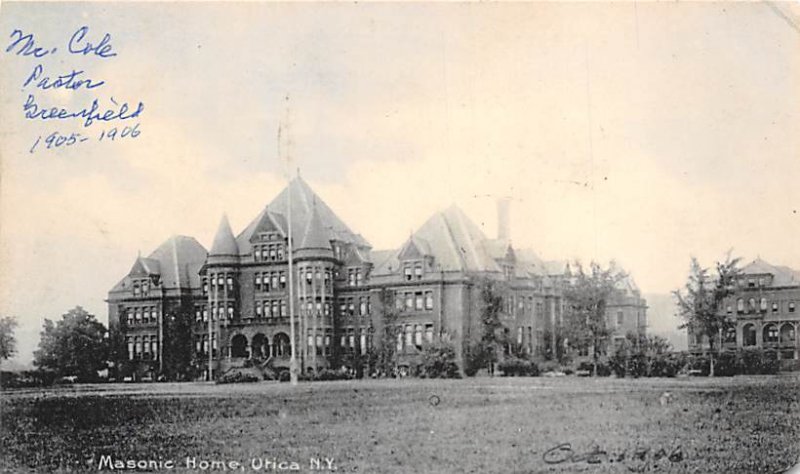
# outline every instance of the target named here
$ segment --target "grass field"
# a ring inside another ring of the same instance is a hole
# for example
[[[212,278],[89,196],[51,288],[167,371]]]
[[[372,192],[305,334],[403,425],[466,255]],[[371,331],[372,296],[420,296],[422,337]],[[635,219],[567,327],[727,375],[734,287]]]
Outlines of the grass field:
[[[558,472],[780,472],[800,460],[800,375],[754,377],[671,379],[486,378],[459,380],[394,380],[306,383],[296,387],[271,382],[237,385],[181,384],[91,385],[47,390],[3,391],[0,464],[6,472],[112,472],[113,461],[141,461],[152,472],[223,472],[222,467],[240,472],[288,472],[293,466],[310,473],[310,458],[332,458],[338,472],[495,472],[499,473]]]

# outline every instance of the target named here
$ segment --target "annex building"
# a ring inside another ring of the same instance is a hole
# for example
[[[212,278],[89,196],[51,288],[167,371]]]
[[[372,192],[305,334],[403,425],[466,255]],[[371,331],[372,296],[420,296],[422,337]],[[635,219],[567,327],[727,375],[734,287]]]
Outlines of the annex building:
[[[508,204],[498,204],[498,234],[491,239],[456,206],[434,214],[396,249],[376,251],[363,237],[349,228],[299,176],[291,182],[237,235],[223,216],[209,251],[192,237],[173,236],[146,257],[137,257],[130,271],[108,293],[110,330],[120,338],[124,364],[133,365],[139,377],[183,370],[202,378],[211,355],[215,375],[235,367],[257,364],[277,370],[288,370],[290,354],[289,285],[293,283],[297,355],[303,372],[353,365],[355,360],[382,344],[392,344],[399,373],[407,372],[416,364],[425,344],[444,338],[452,342],[460,361],[466,344],[481,334],[482,282],[494,281],[502,296],[501,318],[510,340],[516,341],[516,349],[536,358],[546,357],[557,349],[553,328],[560,323],[565,304],[562,296],[566,263],[543,262],[532,250],[513,248],[508,234]],[[647,325],[646,304],[630,278],[621,284],[608,309],[609,322],[619,339],[629,332],[644,334]],[[288,273],[289,204],[292,212],[293,276]]]
[[[726,350],[735,350],[743,348],[758,348],[775,351],[783,366],[799,368],[797,361],[800,356],[800,341],[798,334],[800,323],[800,272],[784,266],[775,266],[759,258],[742,268],[740,275],[736,279],[733,295],[723,301],[722,306],[726,323],[714,346]],[[688,327],[690,352],[700,353],[710,348],[708,337]]]

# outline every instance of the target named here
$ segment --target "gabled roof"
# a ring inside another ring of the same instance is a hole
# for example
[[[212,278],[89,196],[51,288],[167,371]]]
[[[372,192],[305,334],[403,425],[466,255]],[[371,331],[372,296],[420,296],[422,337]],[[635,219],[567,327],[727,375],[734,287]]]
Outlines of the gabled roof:
[[[800,272],[785,266],[778,266],[770,264],[759,257],[749,264],[742,268],[742,274],[747,275],[759,275],[770,274],[774,276],[772,286],[789,286],[800,285]]]
[[[160,263],[156,260],[139,256],[134,263],[134,264],[129,272],[129,276],[136,277],[144,277],[152,275],[160,275]]]
[[[430,244],[425,240],[413,235],[411,235],[399,252],[398,259],[402,260],[411,259],[422,259],[423,257],[432,255]]]
[[[223,215],[214,239],[209,255],[222,256],[238,256],[238,246],[232,232],[227,216]]]
[[[327,231],[329,239],[353,244],[363,247],[370,247],[369,243],[360,235],[352,231],[308,185],[302,178],[297,177],[288,184],[236,238],[239,250],[242,255],[251,253],[251,238],[262,225],[270,225],[277,226],[285,236],[288,232],[287,219],[289,195],[291,192],[292,231],[293,239],[296,244],[302,245],[306,229],[312,216],[312,209],[315,205],[319,220],[318,228],[322,228]]]
[[[145,269],[151,275],[160,275],[161,283],[164,288],[184,288],[191,287],[196,288],[200,286],[200,280],[199,271],[208,256],[204,247],[192,237],[184,236],[173,236],[160,245],[146,258],[138,257],[131,271]],[[131,273],[114,286],[111,291],[125,290],[125,282],[132,276],[139,276]]]

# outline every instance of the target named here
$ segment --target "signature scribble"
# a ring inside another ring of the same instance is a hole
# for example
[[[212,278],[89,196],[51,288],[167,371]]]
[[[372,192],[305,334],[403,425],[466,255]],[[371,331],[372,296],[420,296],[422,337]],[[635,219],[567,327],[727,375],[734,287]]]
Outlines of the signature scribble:
[[[625,449],[619,452],[609,452],[596,445],[586,452],[579,452],[574,449],[571,443],[565,442],[557,445],[544,452],[542,458],[546,464],[578,464],[583,463],[595,465],[619,463],[625,465],[630,472],[643,472],[657,468],[659,462],[679,463],[684,461],[685,457],[680,444],[668,451],[663,446],[656,450],[649,447],[637,447],[631,450]]]

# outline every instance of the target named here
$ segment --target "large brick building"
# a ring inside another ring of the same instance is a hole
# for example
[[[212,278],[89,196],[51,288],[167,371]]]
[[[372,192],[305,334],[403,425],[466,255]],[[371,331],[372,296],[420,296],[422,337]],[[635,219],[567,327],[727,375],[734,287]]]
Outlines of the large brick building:
[[[489,239],[456,205],[433,215],[397,249],[378,251],[351,229],[298,176],[236,237],[226,218],[222,219],[209,252],[191,237],[172,237],[146,258],[137,258],[130,272],[108,294],[110,328],[124,336],[127,357],[146,372],[166,371],[174,361],[185,361],[202,371],[208,364],[210,350],[215,374],[252,360],[279,369],[288,368],[290,352],[288,285],[294,281],[297,355],[303,371],[338,366],[382,343],[393,343],[399,370],[414,366],[425,343],[444,338],[451,340],[461,361],[466,342],[479,337],[483,304],[482,287],[488,279],[503,298],[501,320],[520,350],[538,357],[555,350],[554,326],[560,323],[565,304],[562,297],[565,265],[540,260],[532,250],[514,248],[509,240],[507,204],[499,204],[498,237]],[[618,338],[629,332],[645,333],[646,305],[631,280],[626,280],[609,306],[608,319]],[[291,206],[294,272],[290,278],[287,257],[289,202]]]
[[[717,338],[715,347],[721,347],[725,350],[733,350],[752,347],[776,351],[784,366],[797,367],[797,361],[800,356],[800,339],[797,334],[800,326],[800,272],[787,267],[772,265],[759,258],[744,267],[736,280],[734,293],[722,303],[721,309],[726,320],[725,326]],[[708,337],[688,327],[689,347],[690,352],[699,353],[709,349],[710,342]]]

